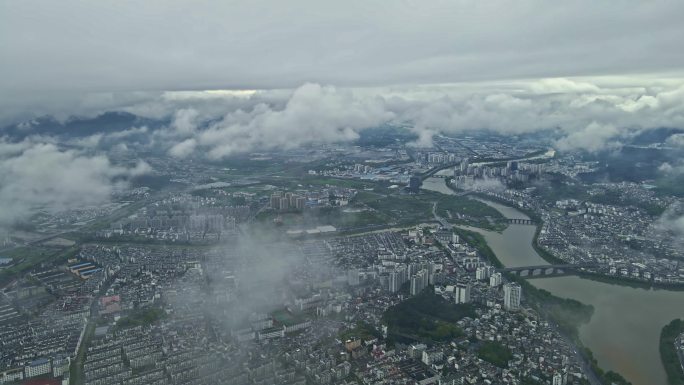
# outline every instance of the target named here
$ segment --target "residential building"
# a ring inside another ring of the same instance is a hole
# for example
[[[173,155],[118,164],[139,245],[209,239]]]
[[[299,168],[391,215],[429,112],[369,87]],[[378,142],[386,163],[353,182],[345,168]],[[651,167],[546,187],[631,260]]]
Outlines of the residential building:
[[[522,293],[522,289],[520,285],[516,283],[506,283],[503,288],[504,290],[504,308],[508,310],[516,310],[520,308],[521,297]]]

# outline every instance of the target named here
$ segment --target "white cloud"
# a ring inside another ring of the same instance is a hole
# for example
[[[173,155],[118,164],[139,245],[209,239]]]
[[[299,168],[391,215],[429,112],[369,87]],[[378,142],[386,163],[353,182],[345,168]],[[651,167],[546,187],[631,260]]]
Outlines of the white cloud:
[[[59,210],[98,204],[108,201],[115,186],[115,179],[132,177],[150,172],[151,168],[146,162],[140,162],[131,168],[112,165],[106,156],[98,155],[87,155],[74,150],[61,150],[55,145],[30,138],[18,143],[0,142],[0,213],[0,227],[4,227],[26,218],[37,209]]]
[[[674,204],[667,208],[658,220],[654,224],[655,228],[661,231],[663,231],[674,237],[681,247],[684,242],[684,208],[681,203],[677,204]]]
[[[240,98],[237,103],[234,95],[213,96],[207,106],[197,101],[206,99],[191,97],[191,108],[174,99],[171,128],[157,135],[172,156],[185,157],[196,151],[213,159],[259,149],[284,149],[317,142],[329,143],[355,140],[361,130],[386,123],[406,125],[418,135],[415,146],[430,146],[434,135],[440,133],[458,133],[485,129],[504,134],[517,134],[553,129],[562,136],[556,143],[558,149],[567,151],[582,150],[593,152],[620,146],[623,139],[640,130],[661,127],[684,127],[684,87],[681,82],[653,81],[657,89],[616,84],[600,87],[601,79],[551,79],[542,81],[471,85],[465,89],[461,85],[425,86],[389,88],[340,88],[309,83],[287,93],[281,90],[254,92]],[[634,106],[644,100],[642,108]]]
[[[674,162],[664,162],[658,167],[658,171],[664,174],[668,175],[677,175],[684,174],[684,160],[679,160]]]
[[[175,132],[181,135],[189,135],[194,134],[197,128],[199,121],[199,112],[192,108],[183,109],[177,110],[174,114],[173,120],[171,125]]]
[[[637,132],[660,127],[684,127],[684,79],[621,78],[599,77],[505,82],[361,88],[332,87],[309,83],[292,90],[166,92],[151,95],[149,99],[127,104],[123,109],[147,117],[168,120],[169,124],[162,130],[151,130],[143,127],[82,139],[82,146],[98,144],[110,148],[124,139],[130,147],[133,138],[145,141],[139,145],[156,147],[176,157],[187,157],[194,153],[214,159],[260,149],[285,149],[307,144],[351,141],[358,137],[360,130],[387,123],[407,126],[417,134],[416,146],[429,146],[435,134],[489,130],[503,134],[518,134],[550,129],[560,137],[556,143],[561,150],[580,150],[595,151],[619,146],[623,140]],[[670,145],[677,145],[678,135],[670,139]],[[116,100],[134,100],[119,96]]]
[[[133,167],[127,168],[115,168],[120,175],[132,177],[140,176],[149,174],[153,172],[153,168],[147,162],[140,160]]]
[[[73,141],[73,144],[80,147],[91,148],[95,148],[99,146],[101,141],[105,134],[95,134],[82,138],[78,138]]]
[[[141,127],[133,127],[126,130],[107,133],[106,139],[118,140],[138,135],[146,135],[149,131],[148,127],[143,126]]]
[[[531,84],[530,88],[533,92],[542,94],[549,93],[593,93],[601,91],[597,86],[588,82],[582,82],[574,81],[564,78],[551,78],[549,79],[542,79]]]
[[[197,146],[208,150],[208,157],[215,159],[257,149],[284,149],[293,148],[304,144],[349,141],[357,138],[359,130],[381,124],[392,119],[395,115],[386,108],[383,97],[363,97],[355,94],[350,90],[340,90],[330,86],[322,86],[315,84],[305,84],[294,91],[281,110],[263,102],[253,106],[251,110],[240,109],[229,112],[218,122],[211,125],[197,135]],[[193,142],[186,142],[182,149],[190,147]]]
[[[619,142],[615,141],[620,132],[615,126],[609,125],[605,125],[594,122],[592,122],[583,129],[578,131],[573,132],[566,136],[556,142],[556,146],[563,151],[584,150],[588,152],[596,152],[611,147],[619,146]]]
[[[671,173],[674,169],[674,167],[668,162],[664,162],[658,167],[658,171],[667,174]]]
[[[684,148],[684,133],[679,133],[681,134],[676,134],[672,135],[667,139],[665,144],[668,146],[676,147],[680,148]]]
[[[179,158],[184,158],[189,156],[195,151],[197,144],[196,140],[192,138],[189,138],[172,146],[169,151],[169,155]]]

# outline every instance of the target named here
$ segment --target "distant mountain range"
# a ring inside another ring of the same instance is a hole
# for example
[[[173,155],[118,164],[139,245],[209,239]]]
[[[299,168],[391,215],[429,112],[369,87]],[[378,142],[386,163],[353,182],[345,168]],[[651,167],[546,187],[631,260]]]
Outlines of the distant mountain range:
[[[145,126],[151,131],[170,124],[170,119],[154,119],[142,117],[127,112],[117,111],[111,111],[92,117],[71,117],[62,122],[51,116],[44,116],[31,120],[6,126],[0,129],[0,136],[6,136],[14,140],[19,140],[30,135],[56,136],[62,139],[81,138],[97,134],[107,134]],[[365,146],[377,146],[381,147],[399,142],[405,143],[417,139],[417,135],[405,127],[389,125],[381,126],[362,130],[358,139],[355,144]],[[623,144],[646,145],[665,142],[672,135],[684,133],[684,129],[666,127],[640,131],[637,135],[627,138],[622,138]],[[545,139],[552,140],[557,138],[564,134],[557,129],[548,129],[529,133],[516,135],[516,139],[520,141]],[[475,131],[466,133],[470,135],[489,135],[502,136],[502,134],[485,131]],[[216,121],[209,121],[203,123],[205,127]]]
[[[7,126],[2,128],[1,135],[6,135],[14,139],[19,139],[31,135],[48,135],[69,138],[85,137],[97,134],[103,134],[121,131],[136,127],[146,126],[150,129],[158,128],[168,123],[168,120],[157,120],[140,117],[130,113],[124,112],[106,112],[95,117],[86,118],[84,117],[71,117],[65,121],[61,122],[51,116],[44,116],[31,120]]]

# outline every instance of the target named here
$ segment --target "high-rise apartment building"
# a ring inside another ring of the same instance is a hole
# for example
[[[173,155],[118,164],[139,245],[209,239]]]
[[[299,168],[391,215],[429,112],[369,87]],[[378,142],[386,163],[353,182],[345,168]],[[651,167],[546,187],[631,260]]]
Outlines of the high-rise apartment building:
[[[516,283],[506,283],[503,288],[504,290],[504,308],[508,310],[516,310],[520,308],[522,289],[520,285]]]

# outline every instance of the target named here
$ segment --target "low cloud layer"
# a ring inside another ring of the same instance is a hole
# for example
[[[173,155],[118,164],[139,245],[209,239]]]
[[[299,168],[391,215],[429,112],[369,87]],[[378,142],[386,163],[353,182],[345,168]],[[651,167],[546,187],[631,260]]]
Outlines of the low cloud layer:
[[[421,87],[352,89],[306,84],[292,91],[261,91],[239,97],[232,94],[216,95],[201,102],[196,95],[179,96],[165,105],[158,99],[130,107],[128,111],[164,110],[173,123],[157,135],[157,143],[164,143],[170,155],[178,157],[200,155],[215,159],[256,150],[285,149],[313,143],[349,142],[357,138],[362,130],[387,124],[407,126],[419,136],[419,145],[430,145],[433,134],[442,133],[459,133],[485,130],[510,135],[548,131],[556,137],[555,147],[563,151],[582,150],[592,152],[619,147],[626,140],[644,130],[663,127],[684,127],[684,82],[673,81],[651,82],[651,86],[625,84],[621,85],[593,83],[585,80],[545,79],[540,81],[497,84],[430,86]],[[670,144],[680,145],[676,136]]]
[[[181,137],[190,136],[172,147],[170,153],[177,156],[189,155],[197,146],[208,150],[207,156],[212,159],[216,159],[255,149],[287,149],[313,143],[347,142],[358,138],[358,132],[363,129],[376,126],[392,120],[395,116],[387,107],[383,98],[379,97],[360,98],[350,91],[312,84],[305,84],[293,92],[281,110],[264,103],[257,103],[248,110],[240,109],[228,112],[217,122],[200,131],[193,124],[199,115],[195,110],[186,110],[176,115],[171,128]]]
[[[681,203],[676,203],[667,208],[667,209],[654,224],[657,229],[665,232],[668,236],[672,236],[679,247],[684,247],[684,205]]]
[[[669,162],[664,162],[658,167],[658,171],[662,174],[666,176],[679,176],[684,175],[684,159],[680,159],[675,161]]]
[[[620,143],[617,140],[621,132],[615,126],[607,124],[601,124],[592,122],[582,129],[569,133],[555,143],[557,147],[560,151],[571,150],[569,151],[580,149],[589,152],[595,152],[615,147],[619,147]]]
[[[19,141],[0,140],[0,228],[22,220],[39,208],[62,209],[105,202],[119,182],[150,170],[144,162],[132,167],[114,166],[102,150],[120,154],[132,148],[157,150],[178,158],[194,157],[213,160],[254,151],[287,149],[316,143],[348,143],[358,138],[363,130],[387,124],[406,127],[418,135],[417,145],[430,145],[433,135],[440,133],[467,133],[485,130],[506,135],[517,135],[544,131],[558,150],[595,152],[620,147],[633,136],[655,128],[684,128],[684,79],[624,78],[604,77],[600,78],[569,78],[523,81],[394,87],[350,88],[308,83],[292,90],[163,92],[95,99],[100,103],[76,103],[72,109],[60,110],[62,115],[91,116],[112,110],[129,112],[159,122],[156,127],[138,126],[69,139],[65,144],[49,134],[36,135],[30,123],[22,125],[26,137]],[[675,159],[660,165],[659,172],[665,175],[680,175],[684,173],[684,164]],[[684,148],[684,136],[675,133],[664,144],[674,148]],[[680,228],[679,217],[666,220],[671,228]]]
[[[80,145],[115,144],[127,138],[140,137],[172,156],[181,158],[199,156],[214,160],[251,151],[294,148],[305,144],[348,142],[355,140],[362,130],[385,124],[401,125],[410,128],[418,137],[417,145],[430,145],[433,135],[440,133],[460,133],[486,130],[497,133],[512,135],[547,131],[555,141],[553,145],[561,151],[583,150],[593,152],[620,147],[629,138],[645,130],[664,127],[684,128],[684,79],[609,78],[545,79],[526,81],[399,87],[361,88],[346,88],[307,83],[293,90],[174,92],[152,94],[146,99],[118,97],[112,100],[135,100],[122,104],[116,103],[99,111],[88,110],[90,114],[114,109],[129,112],[144,117],[169,121],[161,130],[148,131],[146,127],[132,127],[128,130],[81,139]],[[667,145],[681,146],[683,142],[679,136],[672,136]]]
[[[684,149],[684,134],[674,134],[667,139],[665,143],[667,146],[671,146],[671,147]]]
[[[143,162],[130,167],[115,166],[104,155],[89,155],[73,150],[63,150],[54,144],[38,138],[28,138],[20,143],[11,143],[4,140],[0,141],[0,214],[0,229],[26,219],[30,215],[40,209],[51,211],[62,210],[99,204],[108,201],[117,183],[124,183],[127,178],[150,172],[150,166]]]

